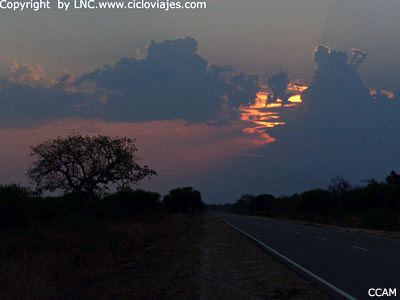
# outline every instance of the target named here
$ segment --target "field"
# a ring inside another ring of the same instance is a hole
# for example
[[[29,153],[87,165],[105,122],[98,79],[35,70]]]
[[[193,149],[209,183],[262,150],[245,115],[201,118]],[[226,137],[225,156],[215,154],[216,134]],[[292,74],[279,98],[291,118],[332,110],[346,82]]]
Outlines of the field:
[[[170,215],[155,219],[151,218],[107,224],[82,224],[56,230],[46,228],[3,234],[0,243],[0,288],[3,299],[128,299],[184,299],[197,290],[194,273],[199,273],[196,264],[185,265],[196,253],[200,233],[194,230],[198,225],[198,220],[193,220],[184,215]],[[170,289],[175,283],[185,278],[185,285],[179,285],[179,289]]]
[[[326,299],[322,292],[213,216],[201,214],[190,216],[183,214],[174,214],[157,217],[150,216],[122,222],[101,223],[97,222],[60,226],[56,229],[47,227],[3,233],[0,243],[0,288],[3,299],[17,300],[52,299],[184,299],[260,299]]]

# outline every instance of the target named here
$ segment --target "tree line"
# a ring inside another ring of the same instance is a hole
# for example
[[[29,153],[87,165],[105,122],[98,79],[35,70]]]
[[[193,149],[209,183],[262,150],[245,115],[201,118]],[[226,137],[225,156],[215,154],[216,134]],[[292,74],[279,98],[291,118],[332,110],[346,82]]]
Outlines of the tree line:
[[[80,194],[73,192],[58,196],[40,196],[35,192],[26,187],[14,184],[0,185],[0,230],[10,230],[26,228],[26,227],[40,225],[51,225],[62,224],[71,222],[94,221],[111,221],[135,218],[155,217],[175,213],[194,213],[203,209],[205,205],[202,200],[200,192],[191,187],[187,187],[172,189],[168,194],[163,197],[158,193],[137,189],[126,188],[113,193],[110,193],[102,197],[95,197],[83,202]]]
[[[350,185],[346,180],[341,177],[337,177],[333,179],[327,189],[315,189],[287,196],[275,197],[269,194],[253,195],[242,195],[234,204],[214,205],[210,206],[214,209],[231,211],[237,213],[250,214],[281,218],[294,219],[314,223],[321,223],[341,226],[358,227],[387,230],[400,230],[400,175],[393,170],[382,183],[374,179],[364,180],[365,185],[360,187]]]
[[[193,213],[203,209],[205,205],[202,200],[201,193],[191,187],[186,187],[173,189],[162,198],[160,194],[139,189],[133,190],[131,186],[146,178],[150,178],[158,174],[146,165],[141,166],[134,140],[126,137],[113,137],[101,135],[91,136],[74,133],[65,137],[47,140],[31,147],[31,155],[32,162],[27,171],[28,178],[32,181],[32,188],[24,187],[17,184],[0,185],[0,230],[21,228],[36,224],[49,224],[87,218],[106,219],[110,220],[131,217],[155,215],[174,213]],[[61,196],[49,196],[49,192],[61,192]],[[114,192],[109,192],[113,188]]]

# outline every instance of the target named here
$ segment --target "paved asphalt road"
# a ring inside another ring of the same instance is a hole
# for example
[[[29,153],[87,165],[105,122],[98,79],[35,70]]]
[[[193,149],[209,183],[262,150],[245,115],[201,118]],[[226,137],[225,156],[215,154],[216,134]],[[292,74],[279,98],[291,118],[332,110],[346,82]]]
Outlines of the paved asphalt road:
[[[327,282],[345,292],[356,299],[400,299],[400,241],[329,229],[295,224],[266,218],[220,213],[217,216],[265,244],[271,248]],[[396,288],[397,297],[368,297],[369,288]],[[350,297],[344,297],[335,292],[334,296],[338,299],[353,299]]]

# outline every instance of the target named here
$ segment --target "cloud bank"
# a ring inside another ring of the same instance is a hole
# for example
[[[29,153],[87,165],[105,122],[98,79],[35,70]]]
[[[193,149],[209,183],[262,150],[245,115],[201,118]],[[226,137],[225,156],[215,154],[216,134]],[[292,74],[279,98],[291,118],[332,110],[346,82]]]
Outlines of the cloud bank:
[[[190,37],[180,39],[158,43],[152,41],[146,50],[146,54],[141,57],[124,57],[111,66],[107,65],[76,78],[65,70],[57,80],[48,79],[39,65],[31,66],[24,64],[13,63],[10,76],[0,79],[0,126],[29,126],[36,122],[45,122],[62,118],[94,118],[114,122],[136,122],[160,120],[173,120],[180,119],[195,123],[211,120],[218,120],[229,115],[235,107],[253,102],[259,89],[258,76],[241,73],[234,75],[230,66],[213,65],[198,54],[198,45],[196,40]]]
[[[308,89],[302,93],[302,108],[286,120],[286,125],[270,129],[269,133],[276,138],[276,142],[252,150],[259,159],[246,162],[247,167],[252,170],[246,183],[247,187],[242,187],[243,192],[251,190],[278,194],[288,194],[312,188],[325,187],[334,176],[344,176],[355,184],[361,184],[361,180],[372,177],[382,179],[393,169],[400,169],[400,161],[398,157],[400,118],[400,101],[396,93],[382,90],[370,91],[363,83],[358,71],[367,56],[362,50],[355,50],[349,55],[345,52],[333,50],[321,44],[314,51],[316,70]],[[270,174],[260,177],[263,169],[273,170]],[[229,174],[235,172],[230,165],[223,171]]]
[[[258,76],[241,73],[234,74],[231,67],[214,65],[199,55],[197,42],[193,38],[188,37],[174,41],[152,42],[142,56],[122,58],[113,65],[100,68],[76,78],[66,70],[55,80],[48,78],[40,66],[13,63],[10,75],[0,79],[0,135],[11,144],[0,149],[0,163],[7,166],[2,178],[8,178],[17,160],[24,161],[27,145],[44,138],[56,136],[74,128],[88,132],[98,132],[139,137],[140,149],[144,150],[146,162],[160,170],[159,186],[166,190],[177,185],[194,184],[214,200],[231,201],[241,193],[264,193],[286,194],[325,185],[335,176],[344,176],[354,183],[371,176],[382,178],[393,169],[400,169],[400,161],[398,157],[400,117],[400,93],[377,89],[371,90],[365,86],[358,72],[367,58],[366,52],[353,48],[350,53],[333,50],[323,45],[317,46],[313,54],[316,67],[314,76],[308,87],[301,95],[303,102],[295,106],[289,99],[293,82],[289,83],[287,74],[282,72],[270,77],[267,82],[273,96],[260,102],[253,102],[260,89]],[[250,120],[240,120],[240,113],[250,102],[254,106]],[[284,120],[283,126],[259,126],[253,130],[242,131],[250,126]],[[271,101],[273,105],[269,109],[264,101]],[[26,149],[20,155],[16,149]]]

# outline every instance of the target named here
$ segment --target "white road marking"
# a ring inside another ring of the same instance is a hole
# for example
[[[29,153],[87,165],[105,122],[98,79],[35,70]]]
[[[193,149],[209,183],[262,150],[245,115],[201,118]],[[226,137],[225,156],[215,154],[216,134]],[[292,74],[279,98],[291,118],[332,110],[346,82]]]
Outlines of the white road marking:
[[[318,229],[318,230],[331,231],[339,232],[347,234],[354,234],[366,237],[367,238],[378,239],[382,239],[400,243],[400,239],[377,236],[370,234],[363,233],[359,232],[355,232],[344,230],[344,228],[339,228],[341,227],[335,228],[330,228],[322,226],[315,227],[310,225],[304,224],[294,223],[286,221],[278,220],[275,219],[274,222],[279,223],[283,223],[285,222],[292,225],[312,227]],[[266,220],[270,220],[274,218],[262,217],[257,217]],[[249,217],[254,217],[252,216],[246,216]]]
[[[327,239],[326,238],[318,237],[315,238],[321,240],[326,241]]]
[[[293,232],[299,235],[302,234],[300,232],[296,231]]]
[[[333,290],[341,295],[347,299],[352,300],[358,300],[349,294],[330,283],[317,275],[303,267],[287,257],[272,248],[261,241],[235,226],[222,218],[217,216],[217,217],[230,226],[235,229],[239,232],[251,239],[269,251],[286,261],[299,269],[320,282]]]
[[[360,247],[353,245],[349,245],[349,247],[355,248],[360,250],[367,251],[368,251],[368,249]]]

